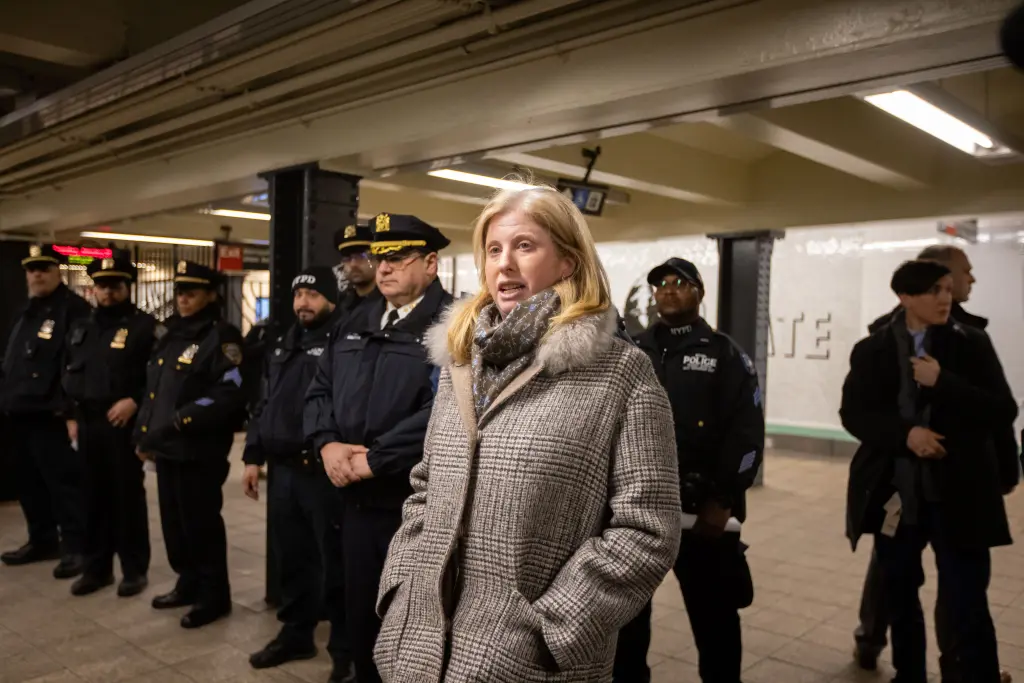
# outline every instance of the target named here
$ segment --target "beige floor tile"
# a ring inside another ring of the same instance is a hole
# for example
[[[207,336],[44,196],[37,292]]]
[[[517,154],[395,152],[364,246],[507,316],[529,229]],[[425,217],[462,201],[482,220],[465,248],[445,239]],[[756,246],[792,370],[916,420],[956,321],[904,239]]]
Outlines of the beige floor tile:
[[[248,656],[230,645],[223,645],[213,651],[178,663],[173,668],[197,683],[223,683],[232,679],[250,674],[252,670],[248,662]]]
[[[26,683],[33,679],[55,674],[65,670],[61,664],[37,648],[31,648],[22,651],[0,660],[0,683]]]

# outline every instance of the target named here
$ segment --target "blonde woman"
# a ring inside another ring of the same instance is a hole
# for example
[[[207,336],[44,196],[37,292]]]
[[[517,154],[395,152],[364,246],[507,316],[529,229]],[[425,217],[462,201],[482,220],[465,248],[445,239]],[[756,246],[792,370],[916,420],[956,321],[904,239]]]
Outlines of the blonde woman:
[[[617,631],[639,612],[673,564],[680,538],[681,511],[671,407],[643,352],[617,336],[617,316],[611,305],[607,278],[583,217],[568,199],[548,187],[499,193],[485,208],[474,227],[473,244],[482,287],[476,298],[455,305],[427,337],[431,358],[442,370],[421,464],[412,471],[413,494],[404,505],[402,526],[392,543],[380,587],[378,613],[384,618],[374,656],[384,682],[610,682]]]

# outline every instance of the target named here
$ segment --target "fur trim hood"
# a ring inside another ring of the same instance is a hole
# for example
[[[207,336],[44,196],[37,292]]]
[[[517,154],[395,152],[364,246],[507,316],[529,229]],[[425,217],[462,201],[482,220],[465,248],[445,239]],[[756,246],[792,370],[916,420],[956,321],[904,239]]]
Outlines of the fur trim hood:
[[[537,353],[537,359],[542,363],[545,374],[556,375],[566,371],[587,366],[601,356],[611,347],[618,328],[618,316],[614,307],[609,307],[605,312],[579,319],[556,330],[542,341]],[[424,342],[432,363],[440,367],[452,365],[452,358],[448,348],[447,336],[450,325],[456,313],[471,304],[472,299],[456,302],[444,311],[438,322],[427,331]]]

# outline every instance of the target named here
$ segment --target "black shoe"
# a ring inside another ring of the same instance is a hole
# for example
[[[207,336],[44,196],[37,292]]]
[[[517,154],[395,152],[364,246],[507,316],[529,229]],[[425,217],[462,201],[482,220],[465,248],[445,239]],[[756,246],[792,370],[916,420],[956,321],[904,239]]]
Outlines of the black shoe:
[[[113,584],[114,578],[112,574],[105,576],[96,576],[88,574],[83,574],[79,579],[75,581],[71,588],[71,594],[75,596],[84,596],[93,593]]]
[[[875,671],[878,667],[878,661],[879,651],[875,648],[858,644],[855,649],[854,654],[855,661],[860,668],[867,671]]]
[[[230,614],[232,610],[231,604],[217,606],[208,606],[196,605],[192,610],[182,617],[180,624],[182,628],[189,629],[193,629],[202,627]]]
[[[59,579],[69,579],[83,574],[85,567],[85,561],[83,555],[66,555],[61,558],[59,564],[54,568],[53,573],[54,578]]]
[[[154,609],[170,609],[194,605],[195,599],[188,595],[175,589],[168,593],[157,596],[153,599],[151,604]]]
[[[10,566],[18,566],[43,561],[52,561],[60,558],[60,552],[58,546],[54,545],[39,546],[29,542],[16,550],[5,552],[0,555],[0,562]]]
[[[276,638],[261,650],[251,655],[249,659],[250,665],[255,669],[273,668],[290,661],[306,660],[316,658],[318,651],[313,642],[303,646]]]
[[[117,589],[117,595],[120,597],[131,597],[139,594],[144,591],[148,584],[148,579],[145,574],[140,576],[123,578]]]
[[[357,683],[354,667],[352,664],[334,662],[332,668],[332,673],[327,683]]]

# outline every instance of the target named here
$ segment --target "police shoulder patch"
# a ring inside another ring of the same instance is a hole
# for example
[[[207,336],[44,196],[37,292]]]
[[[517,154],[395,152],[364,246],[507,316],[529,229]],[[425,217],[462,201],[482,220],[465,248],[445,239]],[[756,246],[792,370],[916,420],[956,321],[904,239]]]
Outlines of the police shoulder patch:
[[[227,343],[221,345],[222,352],[229,361],[236,366],[241,365],[243,359],[243,355],[240,346],[235,343]]]
[[[740,357],[743,363],[745,368],[750,375],[756,375],[756,369],[752,360],[746,353],[741,350],[739,350]]]
[[[154,338],[159,341],[161,339],[165,336],[168,330],[166,326],[162,323],[157,323],[154,329]]]

